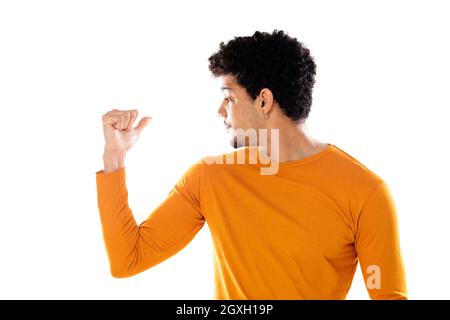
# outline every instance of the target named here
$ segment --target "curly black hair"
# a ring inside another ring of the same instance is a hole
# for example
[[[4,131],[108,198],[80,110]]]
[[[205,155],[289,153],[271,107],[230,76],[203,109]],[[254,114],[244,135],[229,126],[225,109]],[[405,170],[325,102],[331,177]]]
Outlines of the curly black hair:
[[[219,50],[209,57],[209,69],[215,77],[226,75],[234,76],[238,84],[245,88],[250,97],[254,100],[263,88],[267,88],[271,90],[274,97],[284,114],[294,121],[307,118],[311,109],[312,99],[312,91],[315,81],[316,65],[309,49],[296,39],[289,36],[283,31],[276,29],[271,33],[257,31],[250,37],[235,37],[226,44],[221,41]]]

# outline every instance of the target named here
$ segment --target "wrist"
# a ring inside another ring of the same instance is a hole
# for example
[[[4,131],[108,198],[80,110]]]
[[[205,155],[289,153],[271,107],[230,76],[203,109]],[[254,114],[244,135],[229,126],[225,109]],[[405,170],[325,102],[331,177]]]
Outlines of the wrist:
[[[105,147],[104,153],[103,154],[104,168],[103,172],[105,173],[109,173],[110,172],[115,171],[124,167],[126,152],[126,150],[120,149],[109,149]]]

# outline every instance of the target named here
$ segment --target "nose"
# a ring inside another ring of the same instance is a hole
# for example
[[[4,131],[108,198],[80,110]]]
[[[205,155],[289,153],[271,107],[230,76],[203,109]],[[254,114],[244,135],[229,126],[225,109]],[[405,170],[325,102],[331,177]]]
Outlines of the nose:
[[[218,110],[218,115],[223,117],[226,118],[227,116],[227,114],[225,106],[226,102],[224,100],[220,106]]]

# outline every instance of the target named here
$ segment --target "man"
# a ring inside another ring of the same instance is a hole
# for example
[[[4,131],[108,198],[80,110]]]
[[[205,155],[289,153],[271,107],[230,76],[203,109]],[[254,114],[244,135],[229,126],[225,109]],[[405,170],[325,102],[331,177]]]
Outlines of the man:
[[[218,111],[230,133],[230,142],[238,150],[218,157],[205,157],[193,164],[178,181],[165,200],[138,226],[128,206],[124,161],[125,156],[151,118],[145,116],[134,129],[137,110],[113,110],[102,116],[105,137],[104,168],[96,173],[99,207],[105,243],[113,277],[128,277],[141,272],[171,257],[187,245],[207,221],[211,232],[214,247],[215,299],[345,299],[359,260],[370,297],[374,299],[407,299],[406,279],[400,249],[396,209],[387,185],[381,178],[335,145],[318,141],[308,135],[304,123],[310,111],[316,66],[307,47],[280,30],[272,33],[256,32],[250,37],[235,37],[209,58],[209,68],[214,76],[220,78],[225,97]],[[263,164],[276,164],[274,173],[262,174]],[[250,163],[251,153],[256,152],[257,161]],[[235,162],[242,154],[246,162]],[[246,133],[253,131],[257,139]]]

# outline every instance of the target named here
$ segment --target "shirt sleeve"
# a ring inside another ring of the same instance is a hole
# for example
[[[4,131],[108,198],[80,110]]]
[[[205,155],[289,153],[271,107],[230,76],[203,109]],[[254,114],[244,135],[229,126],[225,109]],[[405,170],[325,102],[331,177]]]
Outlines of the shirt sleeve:
[[[384,181],[379,181],[377,185],[362,209],[358,220],[357,233],[355,242],[355,246],[363,275],[370,298],[374,300],[407,300],[407,290],[405,273],[400,246],[398,222],[396,208],[391,194],[388,187]]]
[[[97,193],[98,205],[102,227],[104,241],[109,260],[112,276],[117,277],[130,277],[162,262],[177,253],[187,245],[204,225],[205,219],[201,212],[200,201],[200,165],[196,162],[182,176],[169,193],[166,199],[154,210],[150,214],[147,219],[138,226],[128,205],[128,194],[126,186],[125,167],[105,174],[102,170],[96,172]]]

